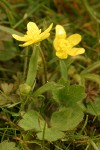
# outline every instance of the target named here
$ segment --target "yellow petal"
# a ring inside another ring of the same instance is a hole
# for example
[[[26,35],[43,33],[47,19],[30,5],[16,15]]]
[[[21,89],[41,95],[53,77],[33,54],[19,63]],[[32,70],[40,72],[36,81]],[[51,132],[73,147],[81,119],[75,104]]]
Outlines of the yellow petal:
[[[56,37],[53,42],[53,45],[56,51],[59,51],[60,49],[59,45],[59,41]]]
[[[41,41],[49,37],[50,35],[50,33],[48,33],[46,34],[40,38],[41,40],[39,41]]]
[[[37,25],[33,22],[29,22],[27,25],[27,34],[31,34],[39,31],[39,29]]]
[[[74,46],[78,44],[81,40],[82,38],[80,34],[74,34],[70,36],[66,39],[70,42],[70,43],[73,47]]]
[[[56,56],[61,59],[65,59],[69,56],[68,55],[67,53],[57,52],[56,51]]]
[[[25,41],[29,40],[29,37],[25,35],[26,36],[19,36],[15,34],[12,34],[13,38],[14,38],[19,41]]]
[[[32,40],[28,41],[23,44],[21,44],[18,46],[25,47],[34,43],[36,43],[36,41]]]
[[[23,44],[21,44],[18,46],[25,47],[29,45],[37,43],[41,41],[42,40],[38,37],[34,39],[32,39],[28,41]]]
[[[42,41],[43,40],[50,36],[50,33],[49,33],[53,25],[53,22],[46,30],[39,35],[39,37]]]
[[[77,56],[77,55],[85,53],[85,49],[83,48],[72,48],[71,50],[67,51],[68,55],[73,56]]]
[[[55,30],[56,28],[56,38],[61,39],[65,39],[66,37],[66,33],[64,28],[62,27],[64,26],[58,25],[57,24]]]

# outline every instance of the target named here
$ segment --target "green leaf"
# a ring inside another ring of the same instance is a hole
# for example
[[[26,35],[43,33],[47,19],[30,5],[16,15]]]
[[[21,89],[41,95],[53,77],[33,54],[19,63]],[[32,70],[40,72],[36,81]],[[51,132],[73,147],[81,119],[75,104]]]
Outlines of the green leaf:
[[[55,89],[61,89],[63,86],[60,84],[58,84],[52,81],[53,82],[48,82],[44,85],[42,86],[33,93],[33,96],[36,97],[49,90],[53,91]]]
[[[3,105],[7,104],[8,100],[2,95],[0,93],[0,106]]]
[[[0,61],[7,61],[13,58],[17,55],[18,55],[18,53],[17,49],[13,46],[11,42],[6,42],[4,43],[5,49],[1,50],[0,51]]]
[[[87,103],[86,107],[83,103],[84,102],[80,102],[78,103],[81,108],[82,109],[84,109],[82,110],[88,113],[96,116],[100,116],[100,97],[96,97],[93,103],[92,101],[88,103]]]
[[[78,85],[72,85],[72,86],[70,86],[69,93],[68,93],[66,98],[68,98],[66,99],[68,102],[67,102],[67,105],[72,106],[74,107],[75,103],[77,103],[78,101],[82,101],[86,96],[84,87]],[[68,99],[68,100],[67,99]]]
[[[53,92],[53,97],[57,102],[61,102],[60,103],[65,105],[67,93],[69,92],[69,83],[68,82],[63,80],[62,78],[59,82],[59,84],[62,84],[63,88],[59,89],[54,89]]]
[[[100,148],[100,142],[96,143],[96,144],[99,150]]]
[[[13,142],[4,141],[0,143],[0,150],[19,150],[19,148],[15,147],[15,143]]]
[[[88,104],[87,105],[86,112],[92,114],[93,115],[100,116],[100,97],[97,97],[94,102],[92,102]]]
[[[77,126],[82,120],[84,116],[84,115],[81,109],[79,109],[76,105],[76,110],[74,110],[70,108],[64,108],[58,111],[59,112],[54,112],[51,119],[51,127],[60,130],[58,131],[62,131],[73,130],[76,126],[77,128]]]
[[[53,92],[53,96],[56,101],[61,103],[63,105],[69,107],[74,107],[75,104],[79,101],[83,100],[84,99],[86,95],[85,92],[84,87],[77,85],[73,85],[69,86],[68,82],[60,81],[64,87],[61,89],[55,89]]]
[[[55,141],[59,139],[65,138],[63,137],[65,136],[64,133],[58,130],[51,128],[46,128],[45,130],[44,139],[50,141],[50,142]],[[37,133],[37,136],[41,141],[43,137],[43,134],[44,133],[41,132]]]
[[[6,83],[2,83],[1,86],[1,88],[5,94],[10,94],[12,92],[13,88],[14,85],[11,83],[10,84]]]
[[[33,110],[31,110],[29,111],[23,115],[23,119],[20,120],[18,124],[19,126],[25,130],[29,130],[42,131],[44,127],[45,122],[39,113]]]

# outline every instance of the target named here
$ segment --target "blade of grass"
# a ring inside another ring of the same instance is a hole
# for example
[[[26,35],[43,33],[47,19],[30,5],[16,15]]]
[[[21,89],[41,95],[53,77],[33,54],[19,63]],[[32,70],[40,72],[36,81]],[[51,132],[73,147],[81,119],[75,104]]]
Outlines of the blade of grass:
[[[98,16],[97,12],[95,12],[91,6],[89,4],[87,0],[83,0],[83,2],[87,10],[94,20],[96,20],[96,23],[97,21],[100,25],[100,19],[96,16]]]
[[[98,61],[92,64],[81,72],[81,74],[84,74],[90,72],[99,67],[100,67],[100,61]]]
[[[5,0],[1,0],[0,3],[0,5],[6,13],[7,16],[10,24],[11,24],[11,27],[14,23],[15,25],[15,20],[14,16],[15,14],[13,9],[9,3]],[[13,12],[13,13],[12,14],[12,12]]]
[[[10,34],[16,34],[22,36],[23,36],[23,34],[15,30],[8,27],[7,27],[0,25],[0,30],[1,30]]]

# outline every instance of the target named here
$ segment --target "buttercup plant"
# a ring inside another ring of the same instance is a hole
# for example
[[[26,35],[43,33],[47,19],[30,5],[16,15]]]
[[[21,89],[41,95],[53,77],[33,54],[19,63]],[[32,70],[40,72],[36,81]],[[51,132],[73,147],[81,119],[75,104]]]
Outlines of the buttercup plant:
[[[70,36],[67,38],[66,32],[64,28],[62,28],[64,27],[60,25],[56,25],[56,33],[55,37],[54,42],[53,42],[56,53],[56,56],[61,59],[65,59],[69,56],[68,55],[72,56],[76,56],[80,54],[82,54],[86,51],[85,50],[84,48],[80,48],[74,47],[76,45],[80,42],[82,38],[80,34],[74,34]]]
[[[47,76],[47,69],[46,72],[44,68],[44,73],[43,79],[46,75],[46,79],[45,81],[43,80],[42,86],[37,89],[33,90],[33,86],[35,87],[36,82],[35,82],[37,74],[38,66],[38,62],[39,56],[41,56],[43,63],[45,58],[45,57],[41,49],[39,42],[49,37],[50,35],[50,31],[52,27],[52,23],[42,34],[41,31],[34,22],[29,22],[27,25],[27,32],[24,36],[20,36],[13,34],[12,36],[17,40],[25,42],[26,43],[22,44],[18,45],[24,47],[29,45],[34,44],[34,49],[30,58],[29,66],[27,75],[25,83],[19,85],[19,89],[20,93],[24,99],[21,108],[22,111],[24,108],[24,104],[26,104],[26,102],[30,101],[30,92],[31,92],[33,99],[38,99],[37,97],[50,90],[52,91],[53,99],[60,104],[59,107],[59,111],[53,112],[52,113],[51,125],[49,129],[48,127],[48,123],[43,117],[39,124],[38,123],[38,114],[39,112],[32,110],[26,113],[27,116],[27,113],[32,114],[33,114],[32,117],[36,116],[36,120],[34,123],[34,117],[33,119],[32,126],[28,125],[27,127],[27,120],[28,119],[24,118],[20,120],[18,125],[24,129],[27,130],[33,129],[33,127],[37,131],[42,131],[36,135],[41,140],[48,139],[46,140],[53,141],[63,138],[65,136],[63,132],[64,131],[69,130],[74,128],[82,121],[83,117],[83,112],[79,109],[74,115],[74,109],[78,107],[76,103],[78,101],[84,98],[85,97],[84,88],[79,86],[72,86],[70,87],[67,77],[67,64],[64,59],[68,57],[68,55],[75,56],[81,54],[85,52],[84,48],[75,48],[74,46],[78,44],[81,40],[81,35],[77,34],[71,35],[70,37],[66,38],[66,33],[63,27],[59,25],[56,26],[56,33],[55,38],[53,43],[55,48],[56,54],[56,56],[61,59],[57,59],[60,63],[60,68],[61,76],[60,80],[57,81],[60,83],[56,83],[53,81],[48,81]],[[72,93],[71,95],[71,89],[75,91],[76,91],[76,94],[74,98]],[[44,106],[47,106],[47,103],[48,97],[45,96],[46,101],[44,101]],[[77,96],[77,90],[80,91],[81,95],[79,96],[79,93]],[[25,127],[23,124],[23,120],[25,119]],[[61,121],[62,115],[63,117],[64,125],[63,122]],[[46,61],[43,65],[43,67],[45,68]],[[62,108],[62,103],[64,104],[64,108]],[[74,102],[70,103],[69,102],[73,100],[73,101]],[[50,137],[48,136],[53,135],[55,136]],[[78,114],[78,119],[75,119],[76,118]],[[75,107],[73,110],[73,106]],[[70,109],[68,108],[66,107],[70,107]],[[43,146],[44,148],[44,144],[43,142]],[[74,99],[77,98],[76,100]],[[61,109],[60,107],[61,104]],[[41,114],[40,115],[42,118]]]

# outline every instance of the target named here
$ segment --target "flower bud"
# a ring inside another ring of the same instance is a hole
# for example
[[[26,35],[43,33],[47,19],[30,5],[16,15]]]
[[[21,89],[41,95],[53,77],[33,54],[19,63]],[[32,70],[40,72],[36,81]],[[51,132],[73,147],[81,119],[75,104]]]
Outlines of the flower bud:
[[[28,84],[24,83],[25,84],[20,84],[19,86],[19,90],[21,94],[25,94],[26,95],[30,93],[31,89],[31,88]]]

